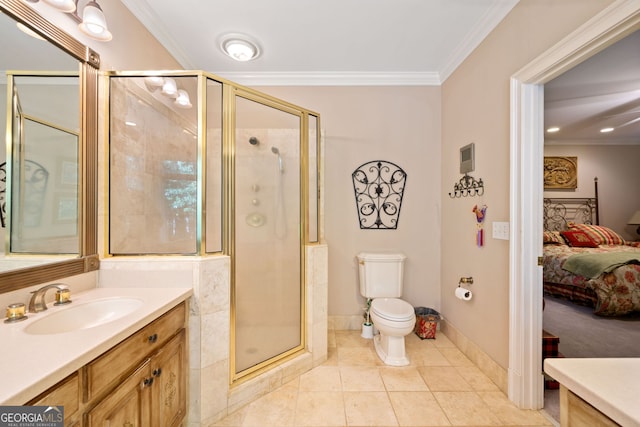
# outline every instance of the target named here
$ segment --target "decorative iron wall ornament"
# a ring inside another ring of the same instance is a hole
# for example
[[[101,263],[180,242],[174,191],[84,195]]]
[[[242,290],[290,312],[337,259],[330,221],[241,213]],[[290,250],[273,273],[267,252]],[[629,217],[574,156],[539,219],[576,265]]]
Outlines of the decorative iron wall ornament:
[[[479,196],[483,195],[484,191],[484,185],[482,179],[477,180],[473,177],[465,173],[464,175],[458,182],[454,184],[454,192],[448,194],[452,198],[457,198],[470,196],[471,197],[478,195]]]
[[[393,163],[380,160],[376,160],[361,165],[352,173],[352,177],[360,225],[360,229],[396,229],[398,225],[400,210],[407,177],[405,171]]]

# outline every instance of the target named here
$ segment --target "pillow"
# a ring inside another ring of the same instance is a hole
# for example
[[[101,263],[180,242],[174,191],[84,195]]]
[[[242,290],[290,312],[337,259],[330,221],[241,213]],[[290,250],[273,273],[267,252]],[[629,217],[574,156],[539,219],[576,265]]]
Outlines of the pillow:
[[[543,234],[543,244],[558,244],[562,245],[566,244],[565,240],[564,240],[559,231],[544,231]]]
[[[589,247],[593,248],[598,247],[598,243],[593,240],[588,234],[582,231],[578,230],[567,230],[560,233],[570,246],[575,247]]]
[[[588,235],[595,242],[600,245],[624,245],[625,243],[624,239],[619,234],[607,227],[588,224],[577,224],[573,223],[569,225],[569,230],[575,230],[582,231]]]

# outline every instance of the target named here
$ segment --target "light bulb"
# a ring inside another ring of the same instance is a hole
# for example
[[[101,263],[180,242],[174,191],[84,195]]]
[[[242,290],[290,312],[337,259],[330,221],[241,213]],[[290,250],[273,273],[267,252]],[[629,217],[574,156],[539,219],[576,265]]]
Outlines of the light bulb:
[[[75,12],[76,8],[76,2],[73,0],[43,0],[44,2],[61,11],[66,13],[70,13]]]
[[[188,92],[186,90],[180,89],[178,92],[177,97],[175,101],[175,105],[181,108],[191,108],[192,106],[189,96]]]
[[[87,35],[99,41],[108,41],[112,39],[112,35],[107,28],[106,20],[101,8],[96,2],[92,0],[84,7],[83,14],[83,19],[79,26],[80,30]]]
[[[174,98],[178,96],[178,92],[177,85],[174,79],[172,78],[166,78],[162,87],[161,93],[169,97]]]

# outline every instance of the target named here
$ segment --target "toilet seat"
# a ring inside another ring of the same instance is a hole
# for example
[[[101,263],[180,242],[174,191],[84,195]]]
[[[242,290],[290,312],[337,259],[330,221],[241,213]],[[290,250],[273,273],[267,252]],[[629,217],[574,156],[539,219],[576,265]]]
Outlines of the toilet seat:
[[[381,318],[387,320],[395,322],[403,322],[411,320],[415,318],[414,308],[407,302],[398,298],[379,298],[373,300],[370,307],[371,311]]]

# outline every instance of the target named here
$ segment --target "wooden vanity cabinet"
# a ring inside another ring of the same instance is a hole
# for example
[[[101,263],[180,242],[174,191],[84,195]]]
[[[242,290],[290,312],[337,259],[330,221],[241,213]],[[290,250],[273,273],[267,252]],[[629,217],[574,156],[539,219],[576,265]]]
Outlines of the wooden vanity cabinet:
[[[65,426],[78,427],[116,426],[155,427],[173,427],[181,425],[186,414],[187,361],[185,324],[186,320],[186,303],[182,303],[141,329],[83,367],[29,403],[31,405],[65,405]]]
[[[81,423],[81,412],[79,411],[81,399],[81,379],[79,373],[75,372],[39,396],[27,403],[30,406],[64,406],[64,425],[68,427],[80,427]]]
[[[153,383],[149,388],[151,396],[150,402],[151,426],[156,427],[171,427],[180,425],[186,414],[187,388],[186,378],[188,374],[187,368],[186,335],[184,329],[151,358],[150,370]]]
[[[155,354],[149,358],[96,406],[88,412],[86,420],[86,427],[111,426],[130,426],[174,427],[180,425],[186,412],[185,333],[183,329]]]
[[[612,420],[578,396],[562,385],[560,385],[560,402],[561,418],[560,423],[561,427],[590,427],[594,426],[603,427],[620,427],[620,425]]]
[[[150,426],[150,410],[149,395],[147,387],[145,383],[149,376],[149,362],[147,359],[144,364],[106,397],[96,406],[87,413],[85,421],[85,426]]]

